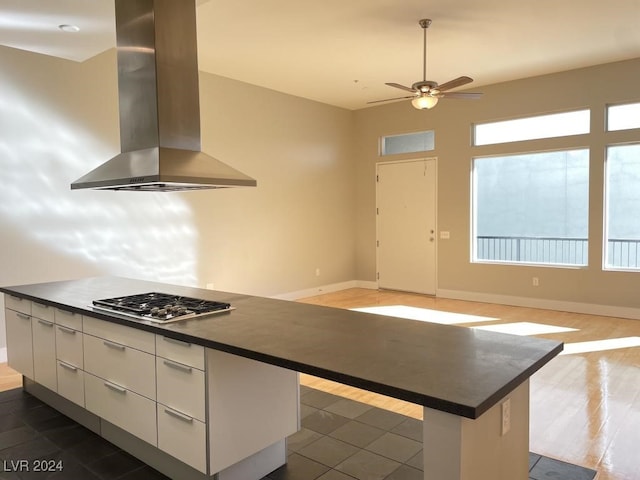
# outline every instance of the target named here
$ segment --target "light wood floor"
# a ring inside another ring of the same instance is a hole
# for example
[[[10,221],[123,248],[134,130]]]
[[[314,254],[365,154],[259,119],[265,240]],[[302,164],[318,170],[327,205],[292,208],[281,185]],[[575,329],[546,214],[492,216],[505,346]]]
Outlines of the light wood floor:
[[[640,346],[593,351],[608,345],[595,343],[579,343],[634,337],[640,342],[640,321],[500,305],[452,300],[396,292],[361,289],[351,289],[300,300],[309,303],[344,308],[350,308],[400,305],[477,316],[462,319],[461,326],[477,326],[526,322],[570,328],[575,331],[536,335],[565,342],[566,351],[580,346],[584,352],[558,356],[531,378],[530,450],[543,455],[598,470],[597,480],[640,480]],[[303,384],[418,418],[422,417],[422,407],[309,376],[304,374],[300,379]]]
[[[579,343],[635,337],[640,341],[640,321],[445,299],[403,293],[362,289],[350,289],[344,291],[303,299],[302,302],[344,308],[350,308],[401,305],[442,312],[452,312],[474,317],[461,317],[460,327],[518,323],[525,322],[575,329],[567,332],[541,334],[537,336],[564,341],[567,349],[582,345],[584,352],[564,355],[555,358],[531,378],[530,451],[598,470],[598,480],[639,480],[640,474],[640,346],[593,351],[602,345]],[[422,407],[302,374],[300,383],[417,418],[422,417]],[[0,391],[20,386],[22,377],[5,365],[0,363]]]

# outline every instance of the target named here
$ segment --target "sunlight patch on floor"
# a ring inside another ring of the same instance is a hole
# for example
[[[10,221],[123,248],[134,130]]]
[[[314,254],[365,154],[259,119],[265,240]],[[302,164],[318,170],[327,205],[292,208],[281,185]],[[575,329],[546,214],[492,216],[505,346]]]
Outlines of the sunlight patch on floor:
[[[583,353],[612,350],[623,348],[640,347],[640,337],[623,337],[620,338],[601,340],[572,343],[565,343],[564,348],[560,355],[576,354]]]
[[[517,323],[512,323],[471,327],[473,328],[502,333],[518,335],[524,336],[566,332],[577,331],[577,329],[530,322],[515,322]]]
[[[485,317],[473,315],[448,312],[423,308],[400,305],[392,305],[388,306],[383,306],[356,308],[350,309],[356,311],[396,317],[435,323],[448,325],[452,325],[464,323],[472,323],[498,320],[497,318]]]

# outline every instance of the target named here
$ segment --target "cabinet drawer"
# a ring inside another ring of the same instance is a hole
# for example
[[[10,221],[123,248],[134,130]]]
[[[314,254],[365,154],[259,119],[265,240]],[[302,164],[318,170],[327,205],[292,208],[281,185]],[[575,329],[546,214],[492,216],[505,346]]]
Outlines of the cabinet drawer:
[[[157,355],[180,363],[194,367],[201,370],[204,370],[205,361],[204,356],[204,347],[190,343],[185,342],[160,335],[156,335],[156,353]]]
[[[59,309],[55,309],[55,324],[62,325],[75,330],[82,331],[82,315],[67,310]]]
[[[10,295],[6,294],[5,297],[5,307],[9,309],[31,315],[31,301]]]
[[[112,382],[107,381],[85,372],[85,404],[87,409],[100,417],[139,438],[157,447],[157,436],[156,403],[134,392]]]
[[[55,325],[56,347],[56,351],[57,359],[77,367],[84,368],[83,353],[83,342],[82,333],[63,325]]]
[[[206,429],[205,424],[193,418],[173,409],[167,407],[161,404],[157,404],[158,430],[158,448],[187,464],[193,467],[201,472],[206,473]]]
[[[6,332],[7,352],[7,362],[9,366],[23,375],[31,379],[34,379],[34,373],[32,331],[32,317],[28,314],[8,309],[5,309]],[[11,297],[4,297],[6,299]]]
[[[32,316],[33,345],[34,380],[53,391],[57,391],[56,350],[54,323]]]
[[[114,342],[153,354],[155,354],[155,334],[148,332],[98,319],[91,317],[83,316],[83,331],[88,334],[110,340]]]
[[[78,367],[60,360],[57,363],[58,387],[58,394],[83,407],[85,403],[84,392],[84,372]]]
[[[156,394],[155,356],[109,340],[85,334],[83,336],[84,360],[84,367],[85,371],[126,388],[151,399],[155,400]]]
[[[205,422],[205,380],[204,372],[187,365],[184,365],[165,358],[157,357],[156,361],[157,383],[157,401],[199,420]]]
[[[34,317],[52,322],[54,321],[54,308],[47,305],[36,302],[32,302],[31,309],[31,313],[33,317]]]

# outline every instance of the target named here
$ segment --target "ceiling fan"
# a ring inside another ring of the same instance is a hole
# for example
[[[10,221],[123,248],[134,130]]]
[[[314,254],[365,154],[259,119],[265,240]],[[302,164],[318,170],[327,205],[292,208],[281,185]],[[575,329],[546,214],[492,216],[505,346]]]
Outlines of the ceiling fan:
[[[412,98],[412,105],[418,109],[429,109],[434,107],[438,102],[440,98],[477,99],[481,97],[483,93],[455,92],[447,92],[447,91],[470,83],[474,80],[467,76],[462,76],[440,85],[436,82],[426,80],[426,57],[427,35],[427,29],[432,23],[431,19],[421,19],[419,24],[423,30],[423,80],[416,82],[410,87],[405,86],[397,83],[385,83],[386,85],[410,92],[413,95],[366,102],[369,104]]]

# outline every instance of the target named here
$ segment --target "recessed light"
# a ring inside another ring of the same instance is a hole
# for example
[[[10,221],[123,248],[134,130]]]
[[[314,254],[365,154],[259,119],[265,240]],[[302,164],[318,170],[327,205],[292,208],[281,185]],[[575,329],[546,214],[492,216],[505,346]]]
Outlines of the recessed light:
[[[66,24],[62,24],[58,26],[59,29],[65,32],[77,32],[81,29],[79,27],[75,25]]]

